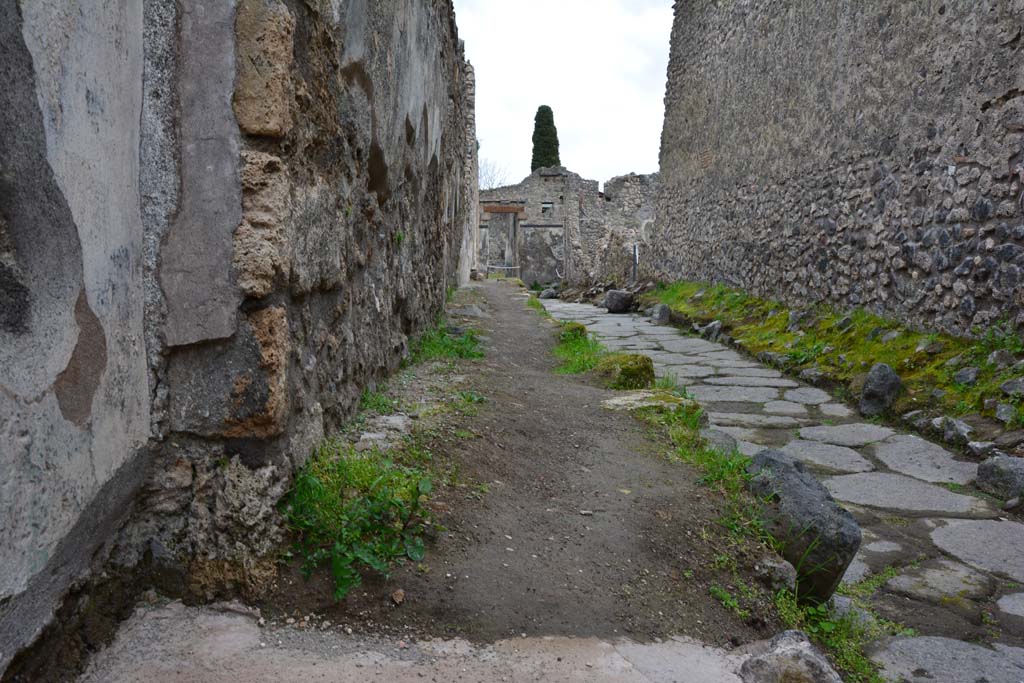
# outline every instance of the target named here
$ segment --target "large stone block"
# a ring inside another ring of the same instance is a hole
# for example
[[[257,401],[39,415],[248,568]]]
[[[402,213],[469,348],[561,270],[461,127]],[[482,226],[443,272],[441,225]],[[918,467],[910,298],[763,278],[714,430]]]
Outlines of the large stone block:
[[[173,356],[168,371],[168,382],[170,386],[170,414],[172,430],[207,437],[259,439],[280,435],[284,429],[289,399],[286,389],[288,352],[290,347],[287,314],[283,307],[269,307],[249,314],[231,340],[180,351]]]
[[[280,0],[241,0],[238,6],[235,26],[237,46],[238,71],[233,102],[234,111],[240,127],[245,133],[256,136],[281,137],[287,135],[292,126],[291,106],[293,97],[293,87],[290,74],[294,59],[293,42],[296,22],[287,8]]]
[[[287,284],[290,271],[291,214],[289,182],[287,172],[280,158],[262,152],[246,151],[243,155],[242,181],[243,189],[243,221],[235,233],[233,265],[237,273],[238,286],[246,296],[262,298],[274,290],[275,280],[281,285]]]
[[[756,455],[748,469],[752,476],[749,487],[753,494],[766,502],[765,516],[769,531],[783,545],[782,556],[797,569],[798,598],[822,603],[832,596],[861,545],[861,530],[851,514],[836,503],[827,489],[798,461],[780,451],[766,450]]]

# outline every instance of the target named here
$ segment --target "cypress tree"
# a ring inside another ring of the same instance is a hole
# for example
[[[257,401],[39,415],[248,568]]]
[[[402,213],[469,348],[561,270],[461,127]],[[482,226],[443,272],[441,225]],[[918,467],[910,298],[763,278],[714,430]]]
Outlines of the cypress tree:
[[[531,165],[531,172],[544,167],[560,166],[559,143],[552,110],[548,105],[541,105],[538,110],[535,119],[535,127],[533,135],[533,153]]]

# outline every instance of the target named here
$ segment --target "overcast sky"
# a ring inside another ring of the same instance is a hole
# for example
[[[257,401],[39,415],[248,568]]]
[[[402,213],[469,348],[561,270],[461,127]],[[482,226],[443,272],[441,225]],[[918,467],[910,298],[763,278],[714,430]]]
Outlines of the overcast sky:
[[[657,171],[669,44],[672,22],[672,0],[454,0],[460,37],[465,41],[467,56],[475,67],[477,82],[477,124],[481,158],[505,168],[507,183],[516,183],[530,173],[533,121],[538,105],[548,104],[554,111],[563,165],[587,178],[603,181],[631,172],[648,173]]]

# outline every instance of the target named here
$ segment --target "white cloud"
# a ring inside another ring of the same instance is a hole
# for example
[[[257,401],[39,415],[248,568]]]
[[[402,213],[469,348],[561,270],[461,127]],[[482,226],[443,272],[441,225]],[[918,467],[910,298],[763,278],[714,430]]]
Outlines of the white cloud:
[[[477,79],[477,122],[482,156],[506,168],[511,181],[516,182],[529,173],[534,114],[541,103],[552,107],[559,133],[561,163],[582,176],[601,181],[630,172],[647,173],[656,171],[664,111],[663,103],[672,19],[672,0],[454,0],[460,36],[466,43],[467,57],[475,67]]]

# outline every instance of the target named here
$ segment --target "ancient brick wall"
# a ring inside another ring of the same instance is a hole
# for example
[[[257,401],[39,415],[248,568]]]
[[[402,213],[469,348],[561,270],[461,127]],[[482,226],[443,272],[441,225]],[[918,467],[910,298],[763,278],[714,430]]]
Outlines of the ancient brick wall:
[[[1023,324],[1024,211],[1024,0],[924,0],[900,3],[842,0],[796,3],[768,0],[722,3],[702,0],[676,3],[661,158],[662,182],[658,222],[645,268],[664,279],[686,278],[722,282],[795,304],[826,300],[842,307],[861,306],[923,326],[964,334],[1006,316]]]
[[[8,560],[0,577],[0,672],[20,648],[35,639],[71,586],[84,586],[98,568],[153,564],[198,598],[259,589],[274,571],[268,553],[281,536],[276,503],[316,442],[352,415],[362,389],[398,366],[412,336],[436,319],[449,286],[469,277],[478,225],[472,71],[464,60],[450,0],[331,1],[327,0],[149,1],[116,0],[81,9],[56,0],[0,2],[0,295],[0,550]]]

